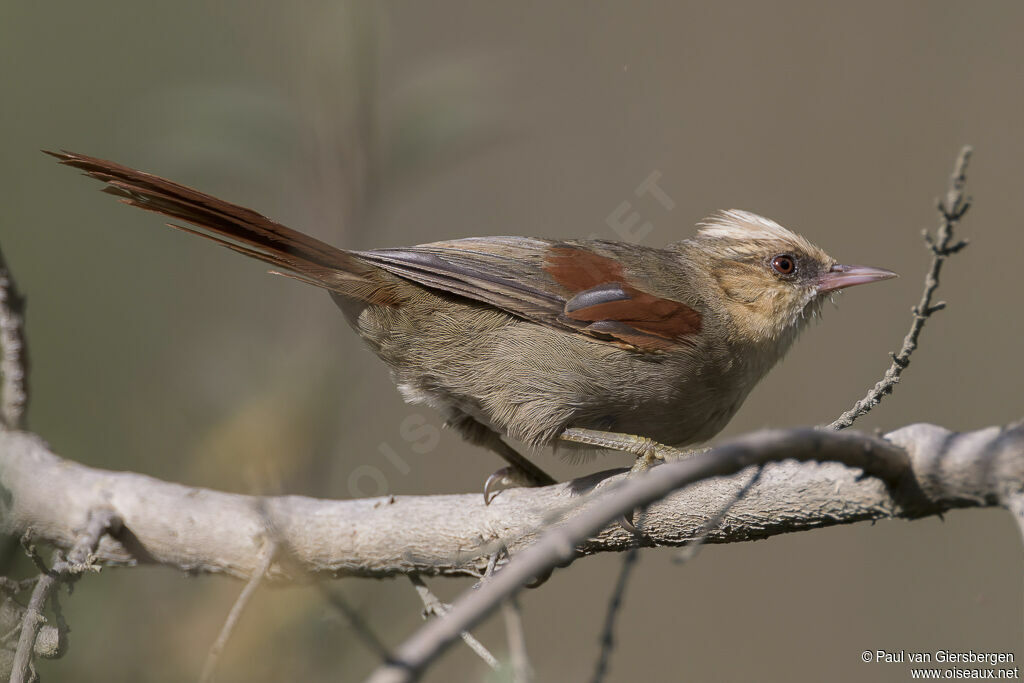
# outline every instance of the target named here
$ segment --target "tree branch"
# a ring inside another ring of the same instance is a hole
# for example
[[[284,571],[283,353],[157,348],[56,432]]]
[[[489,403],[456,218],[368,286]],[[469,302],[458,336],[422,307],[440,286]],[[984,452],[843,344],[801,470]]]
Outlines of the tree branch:
[[[495,547],[505,543],[513,555],[532,543],[560,512],[574,518],[593,509],[599,496],[584,495],[617,486],[625,477],[623,470],[607,471],[549,487],[508,490],[486,507],[477,494],[377,498],[342,501],[320,500],[299,496],[251,497],[167,483],[140,474],[93,469],[57,457],[34,435],[0,432],[0,532],[19,536],[32,527],[36,539],[65,548],[73,546],[91,511],[102,505],[111,508],[125,521],[122,531],[104,536],[94,554],[98,561],[115,564],[159,563],[191,572],[225,573],[245,579],[259,568],[266,525],[271,524],[288,551],[268,570],[267,581],[309,579],[315,575],[381,577],[403,574],[481,576]],[[892,517],[912,518],[969,505],[999,505],[1005,492],[993,490],[1001,476],[1011,491],[1019,491],[1016,467],[1022,460],[1019,449],[999,456],[1000,471],[993,471],[988,440],[1002,434],[1006,444],[1019,444],[1020,427],[1003,432],[996,428],[958,435],[936,426],[914,425],[888,435],[895,444],[908,447],[910,456],[885,442],[861,435],[806,429],[755,434],[678,463],[663,464],[653,472],[698,463],[726,463],[723,453],[738,453],[736,443],[777,460],[792,457],[839,460],[902,484],[895,490],[840,465],[786,462],[769,465],[743,499],[733,502],[747,476],[706,481],[649,506],[641,523],[643,544],[680,546],[701,536],[709,520],[732,502],[720,525],[707,534],[706,543],[737,542],[836,524]],[[637,538],[613,524],[577,546],[577,555],[629,549]],[[933,459],[947,452],[953,443],[964,456],[953,464]],[[734,471],[715,469],[707,477]],[[776,446],[785,441],[791,452]],[[637,508],[650,501],[632,502]]]
[[[650,510],[688,494],[688,490],[666,498],[679,488],[701,481],[696,490],[715,483],[702,480],[736,473],[753,465],[763,465],[789,458],[799,460],[836,461],[872,476],[881,496],[893,490],[892,513],[911,517],[965,505],[1000,504],[1010,491],[1024,492],[1024,427],[994,428],[957,435],[932,425],[914,425],[890,434],[887,442],[854,433],[803,429],[754,433],[684,460],[665,464],[625,481],[581,508],[565,522],[550,527],[537,541],[514,556],[507,566],[478,590],[465,592],[453,605],[448,617],[423,627],[396,650],[392,661],[380,667],[369,680],[373,683],[411,681],[464,630],[472,627],[536,576],[576,559],[594,536],[607,533],[607,524],[635,508],[654,503]],[[760,485],[734,504],[721,529],[708,535],[709,543],[733,530],[729,518],[758,497],[763,485],[778,495],[780,482],[767,466]],[[786,517],[803,508],[808,501],[801,490],[788,500],[779,499],[778,517],[754,522],[757,531],[765,531],[775,524],[788,525]],[[833,488],[832,497],[847,506],[850,492],[843,482],[832,482],[843,489],[841,496]],[[750,519],[741,522],[750,534]]]

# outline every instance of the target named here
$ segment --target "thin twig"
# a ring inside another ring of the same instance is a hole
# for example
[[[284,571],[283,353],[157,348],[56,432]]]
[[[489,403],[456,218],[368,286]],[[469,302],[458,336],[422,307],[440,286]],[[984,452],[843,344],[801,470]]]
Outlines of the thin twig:
[[[502,604],[502,609],[507,633],[513,681],[517,683],[528,683],[534,680],[534,672],[529,659],[526,643],[525,632],[521,607],[516,597],[512,596]]]
[[[933,295],[939,284],[939,278],[944,261],[967,246],[967,240],[954,240],[954,229],[970,207],[971,199],[965,194],[966,170],[972,151],[971,146],[966,146],[960,151],[945,197],[936,204],[942,220],[934,238],[926,230],[922,232],[925,243],[932,254],[932,260],[925,278],[924,288],[920,302],[912,310],[912,324],[898,353],[891,353],[892,363],[880,381],[861,399],[829,425],[829,429],[840,430],[849,427],[860,417],[868,413],[887,395],[891,394],[902,373],[909,365],[911,356],[917,347],[920,334],[928,318],[945,307],[945,302],[933,302]]]
[[[319,588],[327,601],[344,616],[354,630],[359,639],[383,661],[390,661],[391,653],[387,647],[358,612],[339,594],[332,591],[324,585],[320,583]]]
[[[534,672],[530,663],[526,647],[525,632],[522,619],[521,608],[514,596],[502,605],[508,640],[513,681],[520,683],[533,680]],[[487,566],[481,581],[474,585],[474,590],[479,588],[493,578],[498,570],[499,564],[503,561],[507,563],[511,558],[508,548],[504,543],[500,543],[496,549],[489,555]],[[535,587],[540,584],[535,580],[526,587]],[[543,576],[540,583],[546,580],[547,576]]]
[[[23,616],[20,635],[10,678],[10,683],[23,683],[29,679],[29,668],[31,664],[31,656],[39,630],[45,621],[42,611],[47,597],[59,580],[55,574],[48,573],[40,576],[32,593],[29,604]]]
[[[430,616],[442,617],[449,611],[450,606],[444,603],[430,591],[420,576],[416,574],[410,574],[408,577],[424,605],[423,615],[425,619]],[[461,635],[462,639],[491,669],[496,671],[500,670],[500,664],[496,657],[471,634],[464,631]]]
[[[237,624],[244,610],[272,565],[278,550],[278,544],[275,540],[267,538],[259,564],[243,588],[231,609],[216,639],[210,648],[199,679],[201,683],[211,683],[214,679],[219,659]]]
[[[764,470],[763,466],[758,466],[751,477],[719,511],[714,517],[706,521],[702,528],[701,532],[695,539],[679,550],[673,559],[674,562],[682,564],[693,560],[705,544],[710,533],[719,527],[732,507],[747,495],[759,481]]]
[[[95,570],[91,558],[105,532],[118,532],[122,521],[111,509],[99,509],[91,512],[85,529],[80,532],[77,540],[66,556],[59,550],[55,552],[53,567],[47,569],[30,541],[25,538],[23,542],[30,557],[36,565],[42,568],[22,620],[21,631],[10,678],[10,683],[22,683],[28,679],[31,663],[31,657],[40,628],[44,624],[43,608],[54,587],[61,583],[73,584],[84,572]]]
[[[503,555],[507,557],[508,553],[507,546],[501,545],[496,551],[490,554],[485,572],[481,582],[486,580],[491,577],[496,570],[498,563],[502,558]]]
[[[639,558],[639,546],[634,546],[625,553],[620,573],[608,606],[601,638],[601,646],[598,660],[592,679],[593,683],[601,683],[607,674],[611,654],[615,648],[614,629],[622,604],[630,575]]]

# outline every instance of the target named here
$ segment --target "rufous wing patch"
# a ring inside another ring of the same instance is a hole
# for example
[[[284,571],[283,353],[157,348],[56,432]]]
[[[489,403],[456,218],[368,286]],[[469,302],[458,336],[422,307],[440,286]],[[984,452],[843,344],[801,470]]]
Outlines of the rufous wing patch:
[[[701,330],[701,315],[691,308],[679,302],[657,297],[624,283],[607,283],[579,293],[566,303],[565,317],[582,322],[595,322],[605,320],[618,321],[640,331],[670,339],[680,339]]]
[[[573,292],[573,296],[565,303],[564,317],[578,323],[590,323],[582,329],[601,335],[605,335],[619,339],[642,350],[663,350],[701,330],[702,315],[683,303],[653,295],[626,283],[621,264],[614,260],[583,249],[568,247],[554,247],[549,252],[545,269],[558,284]]]
[[[546,254],[544,268],[556,282],[575,294],[601,284],[625,280],[621,264],[615,260],[584,249],[573,247],[552,247]]]

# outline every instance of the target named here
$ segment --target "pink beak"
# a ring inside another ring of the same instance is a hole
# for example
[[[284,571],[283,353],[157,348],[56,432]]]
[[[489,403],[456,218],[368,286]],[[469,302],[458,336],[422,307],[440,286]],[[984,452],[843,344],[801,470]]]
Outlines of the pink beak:
[[[831,267],[830,271],[819,277],[818,293],[829,292],[849,287],[898,277],[897,273],[885,269],[863,266],[837,264]]]

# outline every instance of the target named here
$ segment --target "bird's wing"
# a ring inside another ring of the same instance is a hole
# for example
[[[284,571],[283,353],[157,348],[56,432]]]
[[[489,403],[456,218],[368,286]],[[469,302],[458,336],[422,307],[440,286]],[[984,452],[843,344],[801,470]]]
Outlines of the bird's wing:
[[[660,351],[685,342],[701,329],[701,315],[686,304],[648,292],[599,241],[564,242],[522,237],[485,237],[433,243],[406,248],[354,252],[359,258],[413,282],[491,305],[523,318],[560,329],[582,333],[602,341],[643,351]]]

